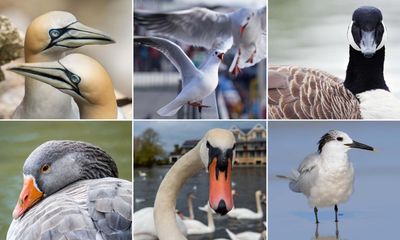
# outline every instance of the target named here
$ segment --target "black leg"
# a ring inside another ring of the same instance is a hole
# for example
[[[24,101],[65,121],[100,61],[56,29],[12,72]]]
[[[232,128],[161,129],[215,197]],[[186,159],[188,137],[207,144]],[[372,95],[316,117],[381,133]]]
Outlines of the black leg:
[[[336,204],[335,204],[334,208],[335,212],[335,221],[337,224],[338,220],[338,208]]]
[[[339,239],[339,229],[338,222],[336,222],[336,239]]]
[[[314,212],[315,216],[316,224],[319,224],[318,217],[318,211],[317,207],[314,207]]]
[[[318,239],[319,237],[319,224],[314,225],[316,226],[315,231],[315,239]]]

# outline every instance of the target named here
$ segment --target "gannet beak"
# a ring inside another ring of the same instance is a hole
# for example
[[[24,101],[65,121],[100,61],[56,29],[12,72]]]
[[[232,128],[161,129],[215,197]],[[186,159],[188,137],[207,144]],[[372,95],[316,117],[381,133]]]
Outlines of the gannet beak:
[[[242,37],[244,31],[248,24],[249,23],[246,23],[240,27],[240,37]]]
[[[353,143],[349,144],[345,144],[345,145],[350,147],[351,148],[356,148],[372,151],[374,151],[374,148],[365,144],[358,142],[353,140]]]
[[[78,84],[80,83],[81,79],[79,76],[71,72],[67,69],[58,61],[53,62],[33,63],[28,63],[22,64],[18,66],[10,68],[8,70],[32,79],[35,79],[50,85],[60,90],[60,91],[67,92],[74,95],[85,99],[80,92]]]
[[[221,53],[217,55],[218,57],[221,61],[222,62],[224,57],[224,53]]]
[[[49,33],[51,40],[47,47],[43,51],[53,47],[53,46],[57,46],[71,49],[80,47],[86,45],[101,45],[110,44],[115,42],[111,37],[104,33],[96,29],[87,26],[77,21],[71,24],[64,28],[60,29],[50,29]]]
[[[13,212],[13,218],[16,219],[20,217],[22,215],[33,206],[40,200],[42,199],[44,194],[38,188],[35,181],[34,177],[30,176],[26,176],[24,180],[24,184],[16,205]]]
[[[209,202],[210,206],[213,210],[221,215],[227,214],[233,207],[233,199],[231,187],[232,156],[232,150],[229,150],[224,153],[219,154],[211,159],[208,167],[209,175]]]

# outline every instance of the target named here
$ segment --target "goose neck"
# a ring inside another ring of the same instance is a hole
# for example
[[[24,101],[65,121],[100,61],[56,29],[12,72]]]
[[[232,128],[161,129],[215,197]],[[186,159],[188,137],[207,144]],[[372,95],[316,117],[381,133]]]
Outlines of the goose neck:
[[[186,239],[179,230],[176,220],[175,213],[177,197],[183,185],[186,181],[188,179],[199,172],[204,166],[200,158],[200,143],[198,145],[179,159],[171,168],[166,175],[161,183],[157,193],[154,205],[154,220],[159,240],[184,240]]]
[[[389,90],[384,79],[384,69],[385,47],[382,48],[375,53],[373,57],[367,59],[361,52],[354,49],[350,46],[350,56],[345,79],[344,86],[349,90],[355,95],[367,91],[377,89],[383,89],[389,91]]]

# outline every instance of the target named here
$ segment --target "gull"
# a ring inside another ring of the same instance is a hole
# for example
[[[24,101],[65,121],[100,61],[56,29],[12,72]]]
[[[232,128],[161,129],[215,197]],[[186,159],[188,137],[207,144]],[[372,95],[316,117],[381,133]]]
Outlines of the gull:
[[[135,22],[144,27],[152,33],[158,35],[171,38],[191,45],[204,47],[210,49],[220,39],[225,42],[228,38],[233,37],[233,44],[228,48],[235,47],[237,51],[229,70],[236,75],[240,72],[240,68],[252,66],[266,57],[266,6],[256,9],[242,8],[230,13],[223,13],[199,7],[178,11],[164,13],[160,12],[135,11],[134,16]]]
[[[232,42],[232,37],[226,42],[219,42],[215,44],[205,60],[198,70],[190,59],[178,45],[166,39],[155,37],[144,37],[138,36],[134,38],[135,44],[143,45],[154,48],[163,53],[172,63],[179,72],[180,72],[182,81],[182,90],[175,99],[157,111],[160,116],[172,116],[176,114],[181,107],[187,103],[195,107],[199,107],[200,112],[202,107],[209,107],[202,104],[202,100],[213,93],[218,84],[218,69],[221,62],[226,51],[226,47]]]
[[[318,218],[318,207],[325,207],[334,206],[335,216],[335,222],[338,222],[338,204],[346,202],[353,192],[354,170],[351,162],[349,161],[347,153],[351,148],[356,148],[374,151],[374,148],[351,139],[346,133],[336,130],[332,130],[323,135],[318,144],[318,152],[308,155],[299,166],[298,169],[293,171],[291,176],[286,176],[278,175],[278,177],[289,180],[289,186],[292,191],[304,194],[308,199],[309,206],[314,208],[315,219],[317,225],[319,223]]]

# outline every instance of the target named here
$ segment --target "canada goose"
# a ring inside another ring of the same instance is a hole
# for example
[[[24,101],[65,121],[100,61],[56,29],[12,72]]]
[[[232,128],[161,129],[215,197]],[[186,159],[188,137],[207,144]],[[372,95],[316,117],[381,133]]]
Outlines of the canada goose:
[[[24,184],[13,213],[13,220],[8,230],[7,240],[40,239],[86,239],[90,240],[107,239],[131,239],[132,208],[132,183],[118,178],[118,169],[112,158],[100,148],[84,142],[74,141],[59,140],[55,141],[49,141],[36,148],[29,156],[23,166]]]
[[[55,61],[63,57],[65,53],[73,49],[86,45],[101,44],[110,44],[115,42],[109,36],[102,32],[84,25],[77,20],[75,16],[68,12],[60,11],[51,11],[40,16],[33,20],[26,31],[24,48],[25,54],[25,59],[26,63]],[[26,78],[25,83],[25,96],[13,115],[13,118],[31,119],[32,118],[41,119],[45,118],[49,119],[60,118],[78,118],[79,116],[76,106],[71,97],[60,92],[44,83]]]
[[[383,73],[386,36],[386,28],[383,22],[383,18],[380,10],[374,7],[365,6],[355,10],[347,33],[349,44],[349,60],[344,83],[338,78],[319,70],[303,68],[294,66],[285,66],[281,67],[275,66],[269,68],[268,87],[268,101],[269,105],[268,116],[272,119],[354,119],[400,119],[400,100],[391,93],[385,82]]]
[[[135,22],[149,30],[153,34],[164,36],[196,46],[201,46],[210,49],[219,41],[226,42],[228,38],[233,38],[233,42],[229,45],[228,50],[233,46],[238,49],[236,54],[229,70],[236,74],[243,68],[252,66],[266,57],[266,6],[256,9],[242,8],[230,13],[222,13],[199,7],[179,11],[169,12],[155,12],[135,11],[134,16]]]
[[[160,240],[182,240],[186,239],[177,226],[175,209],[176,199],[181,188],[186,180],[197,173],[205,167],[209,173],[209,197],[210,207],[219,214],[224,215],[232,209],[233,205],[233,201],[231,191],[231,174],[232,162],[234,158],[235,138],[230,131],[222,129],[211,129],[205,135],[199,143],[191,150],[183,156],[173,165],[164,178],[158,190],[155,201],[154,208],[154,216],[155,226]]]
[[[9,70],[30,78],[31,80],[43,82],[73,97],[79,108],[79,112],[80,118],[91,119],[113,119],[117,118],[117,107],[115,94],[111,78],[102,65],[95,60],[82,54],[71,54],[59,60],[52,62],[40,62],[23,64],[9,69]]]

